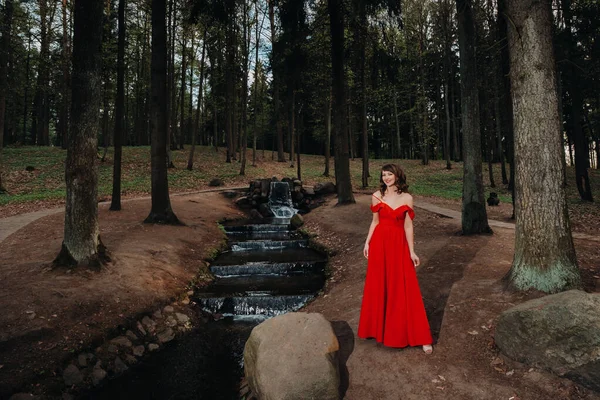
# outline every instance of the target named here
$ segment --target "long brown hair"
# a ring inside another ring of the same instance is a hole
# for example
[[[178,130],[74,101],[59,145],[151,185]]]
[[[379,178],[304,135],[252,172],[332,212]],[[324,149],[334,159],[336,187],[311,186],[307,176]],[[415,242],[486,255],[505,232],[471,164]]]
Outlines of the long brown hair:
[[[387,187],[383,181],[382,175],[383,171],[392,172],[396,178],[396,180],[394,184],[397,188],[399,193],[408,192],[408,186],[406,182],[406,177],[402,169],[398,165],[390,163],[391,164],[386,164],[381,168],[380,177],[380,182],[381,186],[380,191],[383,198],[387,189]]]

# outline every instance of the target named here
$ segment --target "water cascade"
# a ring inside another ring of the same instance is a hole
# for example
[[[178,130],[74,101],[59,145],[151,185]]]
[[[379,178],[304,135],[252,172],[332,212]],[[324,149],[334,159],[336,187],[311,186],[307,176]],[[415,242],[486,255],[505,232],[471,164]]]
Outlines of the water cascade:
[[[243,374],[242,358],[244,345],[253,327],[267,318],[299,309],[314,297],[323,286],[325,279],[324,269],[327,261],[325,255],[309,247],[307,240],[289,226],[290,218],[297,212],[292,205],[290,186],[285,182],[272,182],[268,204],[275,216],[266,224],[252,224],[234,223],[224,224],[230,249],[216,258],[209,267],[215,279],[207,286],[196,290],[193,299],[204,315],[210,315],[209,322],[201,325],[189,334],[177,339],[155,354],[151,354],[142,361],[141,365],[82,398],[95,399],[143,398],[150,399],[174,398],[181,399],[234,399],[238,398],[238,385]]]

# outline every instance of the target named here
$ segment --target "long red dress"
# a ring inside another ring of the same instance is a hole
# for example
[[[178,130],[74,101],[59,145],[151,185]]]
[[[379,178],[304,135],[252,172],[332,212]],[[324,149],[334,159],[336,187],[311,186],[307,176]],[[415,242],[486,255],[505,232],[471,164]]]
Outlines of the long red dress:
[[[418,346],[432,344],[432,338],[413,262],[411,258],[404,228],[406,214],[414,220],[414,210],[406,204],[393,210],[385,201],[371,206],[371,211],[379,213],[379,223],[375,228],[369,244],[368,265],[364,289],[358,332],[360,338],[374,338],[385,346],[399,348],[409,346]]]

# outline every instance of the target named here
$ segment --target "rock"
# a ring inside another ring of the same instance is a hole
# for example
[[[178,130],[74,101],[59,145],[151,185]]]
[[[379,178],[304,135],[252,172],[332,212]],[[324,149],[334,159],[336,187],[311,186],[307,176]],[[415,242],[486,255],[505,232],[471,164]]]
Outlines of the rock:
[[[163,318],[162,314],[160,310],[158,310],[153,313],[153,317],[156,319],[161,319]]]
[[[138,321],[136,325],[136,326],[138,330],[142,335],[143,336],[145,336],[147,333],[140,321]]]
[[[138,345],[133,348],[133,354],[138,357],[140,357],[144,355],[145,349],[143,345]]]
[[[65,370],[63,373],[63,377],[64,381],[67,386],[77,385],[83,381],[83,376],[79,369],[74,365],[70,364]]]
[[[87,355],[85,354],[79,354],[78,357],[78,363],[80,367],[86,367],[87,365]]]
[[[331,182],[328,182],[324,183],[319,183],[315,184],[313,188],[315,193],[315,194],[320,195],[332,194],[336,193],[336,189],[335,185]]]
[[[163,310],[166,313],[172,313],[174,312],[174,308],[171,306],[165,306]]]
[[[120,357],[116,357],[115,359],[114,366],[114,371],[116,374],[120,374],[128,370],[129,369],[126,364],[122,361]]]
[[[259,221],[263,219],[263,217],[259,211],[255,209],[251,209],[253,210],[250,210],[249,217],[252,220]]]
[[[112,344],[110,344],[109,346],[108,344],[107,351],[110,353],[118,353],[118,347],[116,345]]]
[[[213,178],[209,183],[208,185],[212,187],[216,187],[223,186],[224,184],[223,180],[219,178]]]
[[[186,315],[181,313],[175,313],[176,317],[179,323],[182,324],[189,322],[190,318]]]
[[[34,395],[30,393],[15,393],[17,394],[13,394],[9,399],[10,400],[40,400],[43,399],[39,396]]]
[[[107,376],[107,372],[103,369],[97,364],[93,369],[92,372],[92,382],[94,386],[96,386],[100,384],[103,379]]]
[[[315,195],[315,191],[314,191],[313,187],[303,187],[303,191],[306,196],[313,196]]]
[[[529,301],[507,310],[500,315],[495,332],[495,341],[500,350],[509,357],[521,362],[548,370],[573,380],[596,391],[600,391],[600,294],[590,294],[576,290],[569,291]]]
[[[173,327],[177,325],[177,320],[171,315],[169,316],[168,316],[165,322],[166,325],[170,327]]]
[[[301,215],[297,214],[296,214],[291,218],[290,223],[296,229],[301,227],[304,223],[303,217]]]
[[[240,207],[241,208],[247,208],[251,206],[251,202],[252,202],[251,198],[246,196],[245,196],[238,198],[235,202],[236,206]]]
[[[338,358],[339,344],[330,323],[319,313],[288,313],[267,320],[254,328],[245,346],[244,353],[245,376],[253,393],[262,400],[316,399],[325,400],[340,398],[339,389],[340,384]]]
[[[229,199],[232,199],[238,196],[238,192],[230,190],[226,190],[228,191],[223,191],[222,194],[225,197]]]
[[[148,350],[151,352],[159,349],[159,345],[158,345],[154,343],[151,343],[147,345]]]
[[[137,363],[138,362],[137,358],[132,355],[128,354],[125,356],[125,360],[128,365],[133,365]]]
[[[121,336],[114,338],[109,342],[117,346],[130,347],[132,346],[132,342],[125,336]]]
[[[135,333],[130,330],[127,330],[126,333],[127,338],[132,341],[134,341],[138,340],[137,334],[136,336]]]
[[[145,328],[150,332],[154,332],[157,323],[147,316],[146,316],[142,319],[142,323]]]
[[[271,179],[262,179],[260,182],[260,195],[265,198],[267,198],[269,194],[270,190]]]
[[[159,343],[166,343],[174,339],[174,333],[172,329],[171,328],[167,328],[156,335],[159,341]]]
[[[273,217],[274,215],[273,211],[270,208],[267,203],[261,203],[259,206],[258,210],[262,216],[262,217],[267,218]]]

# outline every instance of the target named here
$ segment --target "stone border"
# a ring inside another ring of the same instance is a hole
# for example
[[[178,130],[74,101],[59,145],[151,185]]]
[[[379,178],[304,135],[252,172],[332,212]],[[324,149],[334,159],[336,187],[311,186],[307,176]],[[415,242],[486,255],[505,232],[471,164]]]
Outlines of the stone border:
[[[62,400],[74,399],[78,392],[91,389],[100,385],[107,379],[112,379],[118,377],[143,360],[146,354],[158,351],[164,345],[192,329],[195,321],[194,312],[188,305],[193,291],[188,291],[184,299],[159,308],[151,314],[147,313],[126,330],[124,334],[110,338],[93,350],[85,351],[73,356],[62,369],[60,378],[62,385]],[[35,395],[31,393],[15,393],[8,400],[33,399],[49,399],[48,395]],[[34,387],[36,382],[30,382]]]

